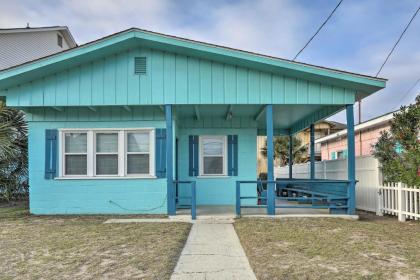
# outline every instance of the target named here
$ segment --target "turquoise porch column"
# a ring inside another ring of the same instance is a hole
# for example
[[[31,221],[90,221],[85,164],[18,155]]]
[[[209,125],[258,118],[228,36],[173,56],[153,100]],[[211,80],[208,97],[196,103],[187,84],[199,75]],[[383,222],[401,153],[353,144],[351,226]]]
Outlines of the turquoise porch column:
[[[310,179],[315,179],[315,131],[314,124],[311,124],[310,127]]]
[[[289,179],[292,179],[293,177],[293,135],[291,134],[289,134],[289,158],[288,162],[289,166]]]
[[[172,110],[172,105],[165,105],[166,130],[166,165],[167,187],[167,209],[168,215],[176,215],[176,211],[173,178],[173,133]]]
[[[274,181],[274,156],[273,133],[273,112],[272,105],[266,105],[266,123],[267,145],[267,181]],[[267,215],[275,215],[275,192],[273,183],[267,183]]]
[[[348,208],[347,212],[350,216],[355,214],[355,179],[356,181],[355,172],[355,148],[354,125],[354,117],[353,104],[349,105],[346,105],[347,127],[347,136],[348,158],[347,157],[348,165],[348,179],[350,182],[347,193],[349,198],[348,201]]]

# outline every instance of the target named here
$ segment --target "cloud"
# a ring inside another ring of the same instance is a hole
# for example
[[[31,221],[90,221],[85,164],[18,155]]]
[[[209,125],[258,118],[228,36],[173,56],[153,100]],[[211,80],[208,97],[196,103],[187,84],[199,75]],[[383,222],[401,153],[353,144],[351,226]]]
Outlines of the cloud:
[[[221,44],[243,49],[274,55],[279,55],[290,57],[298,48],[298,43],[301,31],[305,26],[305,11],[301,8],[288,1],[284,1],[265,0],[263,1],[248,1],[228,3],[222,7],[218,7],[209,13],[208,25],[204,34],[198,30],[193,30],[196,36],[205,39],[214,41]],[[302,19],[301,21],[295,21],[296,17]]]
[[[200,1],[181,0],[177,1],[163,0],[122,0],[118,1],[102,0],[56,0],[38,1],[24,0],[18,1],[0,0],[0,28],[11,27],[24,27],[28,21],[32,26],[68,25],[78,43],[84,43],[132,27],[138,27],[155,31],[267,54],[291,59],[311,36],[336,5],[334,1],[318,1],[266,0],[258,1],[244,0],[240,1],[228,0]],[[419,4],[411,0],[389,1],[384,4],[382,0],[369,1],[355,0],[344,2],[319,34],[297,60],[309,63],[372,75],[376,72],[407,22]],[[385,113],[414,98],[414,92],[419,91],[420,85],[412,92],[413,97],[402,100],[402,95],[420,76],[420,18],[417,17],[380,75],[389,79],[387,88],[363,101],[363,120]],[[343,122],[343,113],[333,118]]]
[[[264,0],[260,1],[189,1],[180,1],[176,2],[167,0],[141,1],[136,0],[110,1],[99,0],[79,1],[47,1],[42,5],[33,1],[12,1],[0,0],[3,11],[0,20],[0,27],[10,27],[23,26],[28,22],[33,26],[58,25],[68,25],[80,44],[133,26],[165,33],[188,37],[250,50],[290,57],[298,48],[297,41],[303,40],[300,35],[305,28],[306,19],[305,10],[289,1]]]

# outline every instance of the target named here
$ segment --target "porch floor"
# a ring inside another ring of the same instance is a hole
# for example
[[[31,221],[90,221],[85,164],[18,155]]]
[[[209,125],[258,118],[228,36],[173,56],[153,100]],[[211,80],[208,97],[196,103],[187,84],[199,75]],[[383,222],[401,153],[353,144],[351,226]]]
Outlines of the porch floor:
[[[197,205],[197,216],[225,216],[227,217],[236,216],[235,209],[235,205]],[[288,215],[299,214],[329,214],[329,210],[327,209],[296,208],[276,208],[276,214]],[[241,215],[263,215],[267,214],[267,208],[241,208]],[[295,202],[289,202],[282,200],[276,200],[276,205],[299,205]],[[177,209],[177,215],[190,215],[190,209]]]

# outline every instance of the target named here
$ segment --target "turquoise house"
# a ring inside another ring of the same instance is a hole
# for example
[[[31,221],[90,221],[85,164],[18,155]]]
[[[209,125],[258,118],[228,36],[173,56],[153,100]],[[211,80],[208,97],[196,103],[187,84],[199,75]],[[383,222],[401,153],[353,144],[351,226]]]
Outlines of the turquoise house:
[[[268,135],[268,158],[273,159],[273,135],[292,135],[342,110],[346,110],[349,134],[353,133],[353,105],[356,100],[367,96],[385,87],[386,80],[282,59],[191,40],[132,28],[63,52],[0,71],[0,94],[7,105],[26,111],[29,128],[29,161],[30,211],[34,214],[125,214],[129,213],[174,214],[182,205],[236,205],[239,212],[242,207],[267,207],[267,214],[275,214],[279,189],[297,190],[301,195],[295,200],[311,198],[306,207],[327,207],[333,212],[354,213],[354,192],[355,188],[354,161],[354,137],[349,137],[349,179],[344,181],[316,180],[314,167],[312,176],[306,180],[273,177],[273,160],[268,160],[267,190],[257,188],[257,160],[256,141],[257,135]]]

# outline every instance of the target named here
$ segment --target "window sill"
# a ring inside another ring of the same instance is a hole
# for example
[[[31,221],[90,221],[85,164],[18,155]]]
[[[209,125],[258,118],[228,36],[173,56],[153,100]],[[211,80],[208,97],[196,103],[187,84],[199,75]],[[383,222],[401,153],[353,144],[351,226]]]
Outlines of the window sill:
[[[69,176],[55,177],[54,180],[117,180],[136,179],[157,179],[157,177],[156,176],[146,175],[144,176],[120,176],[122,177],[116,176],[96,176],[92,177],[84,176]]]
[[[217,179],[224,178],[228,178],[231,176],[225,175],[200,175],[198,176],[197,177],[197,178],[202,179]]]

